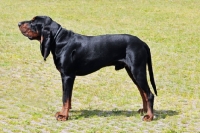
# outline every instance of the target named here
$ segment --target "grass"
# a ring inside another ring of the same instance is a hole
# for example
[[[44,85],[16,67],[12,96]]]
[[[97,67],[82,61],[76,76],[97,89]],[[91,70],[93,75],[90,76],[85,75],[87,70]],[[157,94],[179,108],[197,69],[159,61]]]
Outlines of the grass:
[[[0,0],[0,28],[0,103],[0,132],[82,132],[90,133],[95,132],[155,132],[174,133],[189,132],[199,133],[200,118],[199,114],[200,110],[200,44],[200,14],[200,0],[164,0],[155,0],[145,1],[125,0],[121,1],[109,0],[92,0],[88,1],[84,0],[80,1],[76,0],[71,1],[37,0],[32,1],[28,0],[24,1]],[[53,61],[51,56],[44,62],[39,50],[39,43],[36,41],[31,41],[22,36],[18,29],[17,24],[19,21],[28,20],[37,15],[46,15],[50,16],[64,27],[81,34],[92,35],[96,35],[112,33],[124,33],[136,35],[147,43],[151,49],[156,83],[158,90],[158,97],[155,98],[155,120],[151,122],[145,122],[141,121],[142,117],[136,111],[141,107],[142,103],[141,98],[137,89],[131,81],[124,70],[114,71],[113,67],[104,68],[99,71],[84,77],[77,77],[73,91],[72,110],[70,114],[69,122],[57,122],[54,117],[54,114],[61,109],[62,104],[61,99],[62,93],[60,76],[54,66]]]

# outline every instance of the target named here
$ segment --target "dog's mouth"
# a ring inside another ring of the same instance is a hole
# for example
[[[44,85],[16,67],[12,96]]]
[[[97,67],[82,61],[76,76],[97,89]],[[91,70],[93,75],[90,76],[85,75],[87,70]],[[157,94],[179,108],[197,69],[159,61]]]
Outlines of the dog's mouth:
[[[35,31],[30,28],[29,28],[28,24],[22,24],[24,25],[19,25],[19,29],[23,35],[31,40],[35,40],[34,39],[38,40],[40,37],[40,35],[38,31]]]
[[[19,28],[21,32],[24,36],[29,38],[29,39],[33,37],[29,36],[29,31],[31,30],[28,29],[24,30],[20,28]]]

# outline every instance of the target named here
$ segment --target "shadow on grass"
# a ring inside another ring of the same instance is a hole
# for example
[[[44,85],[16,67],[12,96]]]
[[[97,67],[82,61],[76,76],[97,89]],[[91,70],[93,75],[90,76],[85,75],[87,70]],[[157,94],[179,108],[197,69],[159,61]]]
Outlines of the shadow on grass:
[[[70,112],[71,116],[70,114],[70,119],[78,119],[83,118],[100,117],[105,117],[120,116],[124,116],[128,117],[135,116],[137,117],[142,116],[136,111],[132,111],[120,110],[114,109],[111,111],[95,110],[71,110]],[[154,120],[165,119],[167,117],[178,115],[179,113],[175,111],[171,110],[155,110],[154,112],[155,116],[156,116]]]
[[[155,117],[156,116],[155,120],[165,119],[166,118],[172,116],[179,115],[179,112],[171,110],[155,110],[154,113]]]

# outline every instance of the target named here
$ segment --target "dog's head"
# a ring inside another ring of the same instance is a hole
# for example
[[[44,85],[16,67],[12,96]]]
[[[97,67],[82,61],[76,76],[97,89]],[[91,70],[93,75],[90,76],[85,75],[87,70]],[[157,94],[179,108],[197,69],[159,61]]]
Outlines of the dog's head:
[[[60,25],[58,24],[49,17],[45,16],[37,16],[32,19],[33,20],[19,22],[18,25],[20,30],[23,35],[27,37],[31,40],[36,40],[40,41],[41,45],[40,44],[41,53],[44,58],[45,61],[46,59],[50,53],[51,48],[51,44],[57,33],[60,27]]]

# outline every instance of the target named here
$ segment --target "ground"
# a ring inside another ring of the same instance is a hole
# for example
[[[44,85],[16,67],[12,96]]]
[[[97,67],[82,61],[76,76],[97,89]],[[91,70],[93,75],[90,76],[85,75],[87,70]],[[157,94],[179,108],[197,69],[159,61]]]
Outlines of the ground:
[[[200,133],[200,77],[200,17],[200,0],[164,0],[145,1],[125,0],[121,1],[109,0],[88,1],[86,0],[60,1],[50,0],[46,1],[40,0],[29,0],[23,1],[1,0],[0,5],[0,67],[0,132],[10,133],[13,132],[56,132],[60,133],[73,132],[125,132],[165,132],[163,133],[187,132]],[[55,120],[54,114],[62,108],[62,92],[60,75],[54,66],[52,56],[48,57],[46,62],[44,62],[39,49],[39,42],[35,41],[31,41],[24,37],[20,32],[17,25],[20,21],[32,19],[35,15],[46,15],[51,17],[65,28],[84,35],[93,35],[123,33],[130,34],[137,36],[147,43],[151,49],[154,73],[158,94],[154,101],[155,117],[153,122],[143,122],[141,115],[137,113],[137,110],[142,107],[142,101],[139,92],[128,76],[125,70],[115,71],[113,67],[104,68],[99,71],[87,76],[77,78],[74,86],[72,102],[72,108],[68,122],[59,122]]]

